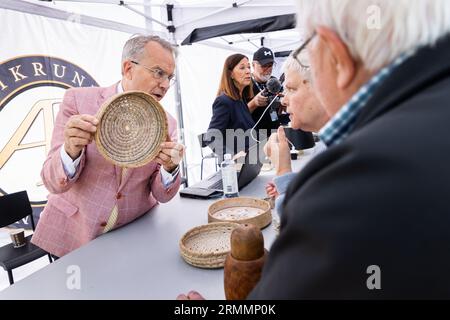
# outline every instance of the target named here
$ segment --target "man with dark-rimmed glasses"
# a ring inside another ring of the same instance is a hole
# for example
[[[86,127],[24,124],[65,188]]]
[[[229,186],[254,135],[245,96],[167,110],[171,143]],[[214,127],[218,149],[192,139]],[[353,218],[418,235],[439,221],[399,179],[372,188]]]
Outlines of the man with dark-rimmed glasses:
[[[146,213],[157,204],[166,202],[176,195],[180,185],[179,164],[184,153],[184,146],[176,142],[177,136],[176,120],[166,112],[168,129],[166,141],[157,147],[160,149],[154,160],[137,168],[122,168],[107,161],[101,154],[96,144],[91,141],[99,123],[96,114],[103,103],[115,95],[129,91],[142,91],[152,96],[159,102],[164,97],[174,78],[175,61],[173,48],[170,43],[156,36],[134,36],[126,42],[122,54],[122,79],[110,87],[102,88],[79,88],[67,90],[57,116],[52,139],[51,149],[45,162],[41,173],[44,184],[50,193],[48,203],[42,214],[33,237],[32,242],[55,256],[60,257],[87,243],[100,235],[130,222]],[[112,130],[125,139],[135,132],[136,122],[131,120],[136,116],[131,114],[129,120],[125,117],[114,123]]]

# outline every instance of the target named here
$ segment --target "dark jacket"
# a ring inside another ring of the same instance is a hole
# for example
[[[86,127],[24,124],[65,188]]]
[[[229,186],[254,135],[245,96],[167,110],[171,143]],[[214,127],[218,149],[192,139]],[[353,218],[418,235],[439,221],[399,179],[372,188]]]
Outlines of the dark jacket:
[[[450,124],[450,40],[448,36],[435,47],[422,49],[395,70],[376,92],[358,118],[357,123],[350,136],[341,143],[320,154],[301,171],[291,184],[287,192],[283,210],[280,235],[273,245],[260,282],[248,298],[255,299],[286,299],[373,298],[378,299],[407,298],[450,298]],[[375,272],[366,270],[374,264],[380,268],[381,290],[368,290],[366,281]]]
[[[290,121],[288,113],[280,113],[279,110],[281,107],[280,97],[274,101],[269,109],[265,112],[267,106],[263,107],[259,107],[254,110],[252,114],[252,117],[255,123],[258,123],[257,128],[259,130],[267,130],[264,134],[269,137],[271,133],[276,131],[280,125],[287,125]],[[252,80],[253,86],[253,91],[255,96],[260,92],[266,89],[266,83],[259,83],[254,79]],[[268,94],[269,104],[275,96],[272,94]],[[276,111],[276,119],[272,119],[271,112]],[[280,77],[281,84],[283,82]],[[281,88],[281,92],[284,90]],[[272,76],[271,78],[276,78]]]
[[[213,104],[213,113],[208,130],[208,134],[213,129],[219,130],[222,134],[224,138],[220,144],[223,148],[223,152],[229,152],[234,154],[244,149],[245,148],[239,148],[239,143],[235,143],[237,138],[230,139],[227,142],[226,135],[226,130],[231,129],[236,130],[241,129],[249,134],[250,129],[255,125],[246,103],[242,100],[234,100],[226,95],[222,94],[216,98]],[[217,144],[217,140],[211,146],[217,154],[221,154],[222,152]],[[247,137],[246,147],[248,147],[248,137]]]

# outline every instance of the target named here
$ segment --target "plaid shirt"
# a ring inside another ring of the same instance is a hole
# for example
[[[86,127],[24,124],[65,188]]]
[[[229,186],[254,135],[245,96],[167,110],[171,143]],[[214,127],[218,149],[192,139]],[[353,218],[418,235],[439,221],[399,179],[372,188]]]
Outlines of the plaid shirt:
[[[389,65],[385,67],[378,73],[367,83],[351,98],[349,102],[342,107],[319,132],[320,139],[329,147],[333,145],[341,142],[350,134],[358,116],[376,90],[382,83],[396,68],[413,55],[417,51],[413,50],[403,54],[396,59]]]

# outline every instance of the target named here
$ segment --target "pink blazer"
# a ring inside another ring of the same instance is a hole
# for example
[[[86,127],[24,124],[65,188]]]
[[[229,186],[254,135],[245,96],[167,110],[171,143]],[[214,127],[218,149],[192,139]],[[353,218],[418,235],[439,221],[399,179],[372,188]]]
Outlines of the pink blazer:
[[[59,257],[82,246],[102,233],[113,208],[117,204],[119,213],[116,227],[126,224],[141,216],[160,202],[168,202],[177,192],[180,185],[180,175],[166,190],[162,184],[159,164],[152,162],[142,167],[128,170],[126,175],[119,185],[121,169],[104,159],[98,151],[94,141],[86,147],[76,174],[72,179],[68,178],[64,170],[60,156],[60,149],[64,142],[63,133],[65,124],[70,116],[77,114],[89,114],[94,115],[105,100],[115,94],[117,84],[107,88],[77,88],[67,90],[55,122],[50,151],[41,171],[41,176],[46,187],[50,192],[47,205],[42,213],[32,240],[34,244]],[[168,120],[170,138],[174,141],[177,139],[176,120],[166,112]]]

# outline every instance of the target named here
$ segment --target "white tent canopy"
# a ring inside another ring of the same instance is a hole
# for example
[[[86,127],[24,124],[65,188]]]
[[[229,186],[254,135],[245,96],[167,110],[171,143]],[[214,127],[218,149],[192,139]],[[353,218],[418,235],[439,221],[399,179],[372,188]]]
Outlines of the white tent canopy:
[[[137,32],[150,31],[169,36],[168,28],[173,28],[174,43],[179,44],[194,30],[201,28],[284,15],[295,14],[295,7],[292,0],[280,0],[275,2],[266,0],[230,0],[198,1],[180,0],[176,1],[142,0],[127,1],[111,0],[4,0],[1,7],[39,14],[55,18],[68,19],[72,16],[78,16],[79,22],[129,32]],[[278,33],[274,35],[267,33],[254,35],[240,34],[236,37],[229,37],[207,41],[208,45],[214,43],[226,45],[242,43],[253,41],[258,45],[261,38],[276,51],[281,51],[285,48],[290,49],[295,41],[292,36],[298,34],[295,30],[288,33]],[[170,21],[168,13],[170,12],[172,16]],[[248,47],[252,52],[254,47]],[[238,50],[243,48],[237,45]]]

